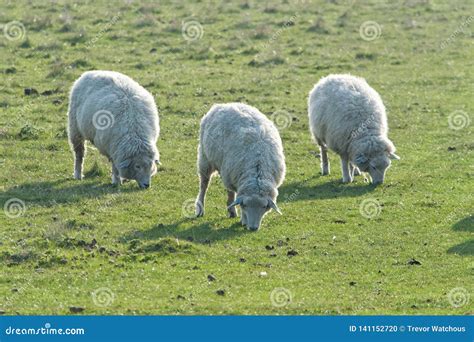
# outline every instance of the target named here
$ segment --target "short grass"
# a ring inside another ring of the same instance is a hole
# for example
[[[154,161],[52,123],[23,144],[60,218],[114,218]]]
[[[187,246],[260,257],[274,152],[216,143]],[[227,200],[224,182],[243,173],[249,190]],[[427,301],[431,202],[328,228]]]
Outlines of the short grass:
[[[0,8],[1,25],[19,20],[26,29],[0,36],[0,206],[15,198],[25,202],[24,212],[16,219],[14,209],[0,213],[0,312],[6,314],[320,314],[474,314],[473,135],[473,2],[440,0],[376,1],[233,1],[227,2],[27,1],[3,1]],[[248,232],[225,214],[225,191],[217,177],[211,182],[205,218],[186,218],[189,204],[199,191],[195,165],[199,120],[215,102],[245,101],[278,121],[287,159],[287,177],[280,190],[279,205],[284,215],[268,214],[259,233]],[[133,182],[116,189],[110,185],[109,163],[90,146],[86,161],[87,178],[81,182],[72,179],[72,157],[65,132],[69,87],[85,70],[112,69],[131,76],[154,94],[160,111],[162,134],[158,143],[163,164],[150,189],[141,192]],[[402,159],[388,171],[386,184],[373,189],[359,177],[354,184],[342,185],[338,157],[331,153],[332,175],[321,177],[316,149],[308,132],[306,97],[317,79],[331,73],[351,73],[364,77],[382,95],[388,111],[391,137]],[[359,28],[367,21],[375,21],[375,40],[363,40]],[[201,24],[184,39],[181,28],[194,20]],[[376,209],[370,218],[361,215],[360,208],[372,205]]]

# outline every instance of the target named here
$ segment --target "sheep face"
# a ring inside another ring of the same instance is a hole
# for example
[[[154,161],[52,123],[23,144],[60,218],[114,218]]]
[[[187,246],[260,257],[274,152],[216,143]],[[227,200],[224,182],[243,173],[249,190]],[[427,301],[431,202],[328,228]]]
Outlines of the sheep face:
[[[382,184],[384,181],[386,170],[390,167],[391,163],[391,159],[398,159],[400,158],[393,153],[383,151],[378,154],[370,156],[366,156],[365,154],[360,154],[356,157],[355,164],[362,172],[366,172],[370,174],[372,181],[374,185]]]
[[[268,204],[269,202],[268,198],[263,197],[259,196],[246,196],[242,198],[243,200],[241,206],[242,223],[246,224],[249,229],[255,231],[260,228],[261,222],[264,216],[271,208]]]
[[[399,160],[400,159],[395,153],[395,148],[392,142],[386,137],[368,137],[363,143],[358,146],[359,148],[355,154],[355,158],[351,162],[357,166],[360,171],[369,173],[374,185],[382,184],[384,181],[386,171],[390,166],[393,159]]]
[[[246,225],[249,230],[255,231],[259,229],[261,225],[262,220],[266,213],[273,209],[281,214],[281,213],[274,201],[270,197],[266,196],[254,195],[249,196],[239,196],[234,203],[232,203],[230,207],[237,205],[240,205],[241,209],[241,224]]]
[[[158,163],[158,159],[147,155],[139,155],[128,159],[126,159],[118,164],[118,169],[120,176],[120,178],[132,180],[136,180],[140,188],[144,189],[149,187],[151,184],[151,177],[155,174],[157,170],[156,163]]]

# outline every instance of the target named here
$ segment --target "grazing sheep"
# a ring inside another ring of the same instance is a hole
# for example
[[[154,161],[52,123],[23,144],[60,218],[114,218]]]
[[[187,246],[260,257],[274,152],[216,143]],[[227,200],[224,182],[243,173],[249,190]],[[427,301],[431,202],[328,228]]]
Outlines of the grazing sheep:
[[[271,209],[281,213],[276,204],[278,193],[277,188],[282,184],[285,174],[285,164],[282,143],[277,129],[269,119],[254,107],[241,103],[215,104],[201,121],[200,130],[200,141],[198,149],[198,170],[200,178],[200,190],[196,202],[196,213],[198,217],[204,215],[204,201],[209,182],[213,173],[218,170],[228,194],[227,204],[229,217],[236,217],[235,205],[241,205],[241,223],[251,230],[258,230],[264,215]]]
[[[151,176],[156,173],[156,163],[159,163],[159,154],[156,145],[159,134],[159,123],[158,112],[152,95],[131,78],[120,73],[108,71],[90,71],[84,73],[74,84],[71,91],[68,115],[69,121],[68,133],[70,144],[75,155],[74,175],[75,179],[82,179],[83,160],[85,152],[85,140],[89,140],[102,154],[109,158],[112,164],[112,184],[121,184],[123,180],[132,179],[136,180],[140,188],[148,188],[151,183]]]
[[[323,175],[329,174],[329,163],[327,153],[328,148],[340,155],[343,177],[343,182],[352,182],[354,175],[358,175],[359,171],[368,172],[374,184],[383,183],[386,171],[391,163],[391,159],[400,159],[395,153],[395,148],[392,142],[387,137],[388,126],[384,105],[378,93],[366,83],[365,79],[348,75],[329,75],[318,82],[309,94],[308,106],[310,130],[321,151],[321,166]]]

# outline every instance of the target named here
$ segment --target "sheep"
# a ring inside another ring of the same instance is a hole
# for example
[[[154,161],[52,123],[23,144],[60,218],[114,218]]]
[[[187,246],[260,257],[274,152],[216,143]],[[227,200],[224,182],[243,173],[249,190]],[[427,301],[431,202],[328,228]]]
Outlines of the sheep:
[[[388,128],[385,107],[378,93],[368,85],[364,79],[350,75],[330,75],[321,79],[310,92],[308,102],[308,110],[310,131],[316,143],[320,146],[322,175],[329,175],[328,148],[340,155],[344,183],[352,182],[355,175],[364,172],[368,172],[374,184],[384,183],[385,173],[391,163],[391,159],[400,159],[395,153],[395,146],[387,137]]]
[[[76,80],[71,89],[68,113],[68,137],[75,158],[74,169],[74,179],[82,180],[83,161],[85,153],[85,140],[89,140],[100,152],[108,158],[112,165],[112,184],[117,185],[122,184],[122,180],[136,180],[140,188],[148,188],[151,183],[151,177],[156,173],[159,162],[159,152],[156,145],[159,134],[159,120],[158,113],[153,96],[136,82],[127,76],[117,72],[107,71],[89,71],[82,74],[80,78]]]
[[[237,217],[235,206],[240,205],[241,211],[241,224],[253,231],[258,230],[265,214],[272,209],[281,214],[276,202],[278,194],[278,188],[283,182],[286,170],[285,161],[281,139],[278,131],[272,122],[256,108],[242,103],[230,103],[226,104],[215,104],[201,120],[197,163],[200,182],[200,189],[196,201],[196,217],[204,216],[204,208],[205,196],[210,179],[215,171],[219,173],[228,194],[227,203],[228,217]]]

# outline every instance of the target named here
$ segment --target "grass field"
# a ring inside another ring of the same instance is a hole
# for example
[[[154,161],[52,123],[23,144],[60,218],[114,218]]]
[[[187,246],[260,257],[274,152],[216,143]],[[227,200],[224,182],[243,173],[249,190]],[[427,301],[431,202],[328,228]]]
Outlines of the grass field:
[[[0,204],[4,210],[0,212],[0,314],[474,314],[474,209],[473,70],[473,2],[440,0],[374,1],[264,1],[197,2],[83,1],[18,1],[1,1],[0,20],[4,32],[0,39]],[[213,103],[242,101],[256,107],[275,120],[282,136],[287,162],[287,176],[277,201],[284,215],[268,214],[259,232],[245,231],[235,219],[226,219],[226,193],[218,177],[213,178],[208,194],[205,218],[191,218],[192,204],[197,193],[196,156],[199,121]],[[133,181],[117,189],[110,185],[109,162],[89,145],[83,182],[72,180],[73,162],[66,135],[68,92],[72,82],[86,70],[110,69],[129,75],[154,94],[159,109],[162,133],[158,143],[162,165],[149,190],[141,191]],[[332,175],[321,177],[317,149],[309,137],[307,117],[307,94],[319,78],[331,73],[350,73],[364,77],[381,95],[388,112],[390,135],[402,160],[391,165],[384,185],[374,188],[358,178],[354,184],[342,185],[338,157],[331,153]]]

